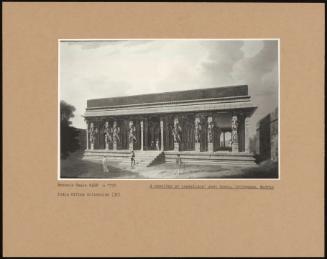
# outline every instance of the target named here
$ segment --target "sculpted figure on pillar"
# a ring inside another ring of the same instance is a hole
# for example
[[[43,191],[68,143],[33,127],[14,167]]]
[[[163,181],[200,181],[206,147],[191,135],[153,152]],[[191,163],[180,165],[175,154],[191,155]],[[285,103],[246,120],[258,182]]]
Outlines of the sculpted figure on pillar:
[[[117,125],[117,121],[114,121],[112,131],[113,139],[113,143],[116,144],[118,143],[116,142],[120,142],[119,133],[120,133],[120,129]]]
[[[132,120],[131,122],[130,120],[129,125],[129,143],[134,143],[136,142],[136,138],[135,133],[136,135],[136,129]]]
[[[174,143],[180,143],[181,141],[181,133],[182,129],[179,123],[178,118],[175,118],[174,121],[174,127],[172,128],[172,132],[174,139]]]
[[[208,117],[208,143],[212,143],[213,142],[214,124],[212,120],[212,117]]]
[[[95,143],[95,141],[97,130],[94,126],[94,124],[92,121],[90,124],[89,136],[90,134],[90,143],[93,144]]]
[[[200,142],[201,133],[202,129],[202,127],[200,123],[200,119],[201,118],[197,117],[195,119],[195,142],[198,143]]]
[[[109,126],[109,122],[105,122],[104,128],[104,132],[105,142],[107,144],[112,143],[113,139],[112,138],[112,133],[113,133],[111,128]]]
[[[87,120],[85,119],[84,118],[86,125],[86,149],[89,149],[89,124]]]
[[[238,142],[237,133],[238,125],[237,116],[232,116],[232,143],[236,143]]]

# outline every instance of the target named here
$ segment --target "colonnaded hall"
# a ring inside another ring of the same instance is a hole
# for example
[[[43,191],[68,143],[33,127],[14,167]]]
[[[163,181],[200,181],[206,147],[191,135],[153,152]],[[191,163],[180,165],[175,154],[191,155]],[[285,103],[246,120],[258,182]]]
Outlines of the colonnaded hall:
[[[253,104],[246,85],[239,86],[221,87],[129,96],[87,100],[87,106],[84,116],[87,126],[85,159],[100,159],[104,156],[117,160],[128,160],[132,149],[135,153],[138,164],[145,166],[150,166],[159,163],[175,162],[178,155],[185,163],[206,164],[226,164],[248,166],[255,165],[253,154],[249,152],[249,127],[250,119],[257,107]]]

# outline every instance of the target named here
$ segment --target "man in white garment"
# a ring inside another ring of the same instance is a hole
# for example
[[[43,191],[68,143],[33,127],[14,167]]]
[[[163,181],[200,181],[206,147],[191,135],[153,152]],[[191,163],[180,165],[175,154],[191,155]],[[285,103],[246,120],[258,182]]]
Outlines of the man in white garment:
[[[104,173],[109,173],[109,164],[106,156],[103,156],[102,165],[103,165],[103,169]]]
[[[176,162],[177,168],[177,173],[178,177],[180,174],[180,170],[182,165],[182,161],[180,155],[181,154],[177,154]]]

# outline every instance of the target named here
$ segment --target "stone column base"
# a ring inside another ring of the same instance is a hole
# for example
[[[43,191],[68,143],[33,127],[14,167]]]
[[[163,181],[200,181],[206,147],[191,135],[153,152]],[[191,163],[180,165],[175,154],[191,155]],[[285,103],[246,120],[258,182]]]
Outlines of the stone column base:
[[[91,150],[94,150],[94,143],[91,143]]]
[[[214,151],[213,148],[213,143],[208,143],[208,152],[213,152]]]
[[[113,150],[117,150],[117,143],[113,143]]]
[[[174,143],[174,151],[179,151],[179,143]]]
[[[200,152],[200,143],[195,143],[195,150],[196,152]]]
[[[232,146],[232,152],[239,152],[238,143],[233,143]]]

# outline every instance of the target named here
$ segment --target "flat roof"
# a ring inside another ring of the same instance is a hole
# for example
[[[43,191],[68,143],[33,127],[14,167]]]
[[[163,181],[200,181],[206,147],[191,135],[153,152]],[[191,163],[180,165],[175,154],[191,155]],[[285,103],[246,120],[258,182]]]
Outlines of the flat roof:
[[[171,102],[192,100],[207,99],[240,96],[248,96],[248,85],[239,85],[237,86],[229,86],[219,87],[200,89],[181,91],[168,92],[147,94],[108,98],[92,99],[87,100],[87,108],[106,107],[111,107],[125,105],[131,105],[149,103],[167,102]]]

